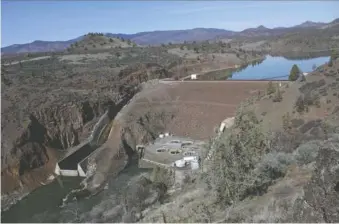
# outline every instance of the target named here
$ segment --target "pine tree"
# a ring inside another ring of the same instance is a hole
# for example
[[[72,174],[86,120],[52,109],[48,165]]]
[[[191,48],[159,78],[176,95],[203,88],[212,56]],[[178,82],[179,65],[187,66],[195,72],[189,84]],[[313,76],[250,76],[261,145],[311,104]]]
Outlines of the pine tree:
[[[290,70],[289,80],[292,81],[296,81],[299,77],[300,73],[300,69],[299,68],[295,63],[292,67],[291,72]]]

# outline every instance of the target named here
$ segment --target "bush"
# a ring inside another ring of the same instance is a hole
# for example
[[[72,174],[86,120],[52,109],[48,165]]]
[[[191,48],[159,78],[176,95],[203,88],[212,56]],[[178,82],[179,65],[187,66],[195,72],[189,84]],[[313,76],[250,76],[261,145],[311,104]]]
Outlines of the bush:
[[[306,122],[302,119],[292,119],[291,121],[292,127],[296,128],[304,124]]]
[[[167,188],[173,184],[174,180],[174,172],[170,169],[171,170],[163,168],[156,166],[153,170],[151,180],[156,184],[164,184]]]
[[[283,98],[280,90],[279,86],[277,85],[275,94],[273,98],[273,102],[281,102]]]
[[[319,141],[310,141],[299,146],[294,153],[295,154],[295,158],[300,165],[311,163],[311,162],[315,161],[321,146],[321,142]]]
[[[272,152],[274,153],[269,153],[265,155],[258,165],[258,169],[257,170],[259,175],[266,178],[266,179],[273,180],[283,176],[286,174],[287,167],[292,164],[295,163],[295,158],[294,160],[293,154],[280,152]]]
[[[307,106],[304,100],[304,96],[302,95],[300,95],[297,99],[295,103],[295,107],[297,112],[301,113],[305,111]]]
[[[267,90],[267,94],[269,95],[275,93],[276,91],[276,90],[275,86],[274,86],[272,81],[271,80],[268,84]]]

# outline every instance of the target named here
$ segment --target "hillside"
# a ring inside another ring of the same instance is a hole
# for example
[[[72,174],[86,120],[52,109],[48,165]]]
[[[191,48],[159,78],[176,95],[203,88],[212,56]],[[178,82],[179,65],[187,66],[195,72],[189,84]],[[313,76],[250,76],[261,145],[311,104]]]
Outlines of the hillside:
[[[85,35],[82,39],[71,44],[67,49],[67,51],[72,52],[80,52],[98,50],[102,50],[116,48],[121,48],[136,47],[137,45],[131,41],[130,40],[126,40],[122,38],[109,37],[99,33],[90,33]]]
[[[16,192],[14,198],[34,189],[51,174],[57,160],[71,147],[77,145],[88,136],[95,123],[108,108],[116,112],[121,109],[115,104],[123,100],[128,100],[138,89],[140,83],[151,79],[180,78],[188,75],[192,72],[199,72],[232,66],[243,63],[249,60],[262,57],[262,55],[238,50],[224,44],[206,43],[200,44],[196,43],[188,44],[181,49],[179,45],[170,45],[154,47],[141,47],[120,38],[111,38],[97,34],[86,36],[75,44],[69,50],[55,53],[34,53],[3,57],[1,70],[2,86],[2,131],[1,135],[2,161],[2,194],[10,194],[8,201],[13,200],[12,193]],[[98,46],[92,48],[93,43]]]
[[[174,176],[156,168],[150,178],[155,183],[166,183],[171,190],[161,202],[157,200],[150,205],[142,204],[141,207],[135,204],[132,208],[139,209],[137,213],[128,212],[123,216],[134,222],[267,222],[338,222],[339,218],[337,210],[339,203],[338,163],[339,159],[339,128],[338,115],[339,95],[339,58],[331,66],[323,65],[306,77],[306,81],[289,83],[280,87],[276,86],[275,93],[266,93],[260,96],[255,95],[239,106],[235,118],[234,125],[228,129],[218,137],[214,138],[207,148],[211,150],[216,148],[211,160],[205,160],[202,171],[186,172],[183,180],[174,179],[177,185],[173,186],[167,182]],[[95,209],[99,209],[102,204],[111,204],[110,209],[105,209],[107,216],[100,218],[91,215],[85,216],[85,221],[98,220],[119,219],[115,204],[103,200]],[[132,198],[138,194],[126,189],[130,193]],[[282,98],[277,98],[278,91]],[[135,202],[139,199],[131,200]]]
[[[283,27],[270,29],[262,26],[246,29],[240,32],[221,29],[207,28],[199,28],[183,30],[158,31],[144,32],[133,34],[120,34],[106,33],[105,36],[110,37],[127,39],[141,45],[157,45],[170,43],[181,43],[185,41],[191,42],[194,41],[200,41],[227,38],[243,38],[262,37],[260,38],[274,37],[289,33],[298,32],[309,29],[316,31],[318,31],[323,27],[331,28],[333,24],[336,24],[336,20],[328,23],[316,23],[309,21],[293,27]],[[60,51],[64,50],[74,43],[85,37],[81,36],[74,39],[63,41],[37,41],[26,44],[18,44],[5,47],[2,48],[2,53],[8,54],[12,53],[31,52],[56,51]],[[321,32],[314,32],[314,35],[317,35]]]

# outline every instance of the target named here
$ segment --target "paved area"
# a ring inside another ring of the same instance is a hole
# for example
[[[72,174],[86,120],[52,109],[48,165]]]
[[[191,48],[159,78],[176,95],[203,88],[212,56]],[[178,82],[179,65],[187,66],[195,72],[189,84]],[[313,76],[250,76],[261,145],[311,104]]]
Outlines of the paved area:
[[[167,136],[169,137],[159,138],[152,144],[145,146],[145,149],[143,159],[146,162],[154,163],[158,163],[165,166],[171,166],[171,164],[177,160],[181,159],[185,156],[189,156],[190,153],[197,155],[201,155],[201,150],[204,145],[204,141],[196,141],[192,139],[174,136]]]

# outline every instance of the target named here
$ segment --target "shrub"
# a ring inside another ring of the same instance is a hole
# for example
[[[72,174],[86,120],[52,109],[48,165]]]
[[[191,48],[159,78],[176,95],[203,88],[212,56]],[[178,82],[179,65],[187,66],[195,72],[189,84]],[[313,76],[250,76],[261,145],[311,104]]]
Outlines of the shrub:
[[[295,157],[295,158],[300,165],[307,164],[312,162],[315,161],[321,146],[321,142],[319,141],[310,141],[299,146],[294,153]]]
[[[267,90],[267,94],[269,95],[275,93],[276,89],[275,86],[274,86],[272,81],[271,80],[268,84]]]
[[[304,112],[307,106],[305,103],[304,98],[303,94],[302,96],[301,94],[297,99],[295,103],[295,105],[296,111],[300,113]]]
[[[156,184],[163,184],[167,186],[168,187],[172,185],[174,180],[174,172],[171,170],[163,168],[156,166],[153,170],[151,180]]]
[[[265,155],[258,165],[258,169],[257,170],[260,176],[262,176],[270,180],[273,180],[283,176],[286,174],[286,170],[288,166],[294,163],[295,163],[295,158],[294,160],[293,154],[280,152],[272,152],[274,153],[269,153]]]
[[[286,132],[287,131],[291,128],[291,120],[290,115],[288,112],[282,116],[282,122],[283,128]]]
[[[304,124],[305,123],[303,119],[292,119],[291,121],[292,127],[296,128]]]
[[[273,98],[273,102],[281,102],[283,98],[280,90],[279,86],[277,85],[275,94]]]

